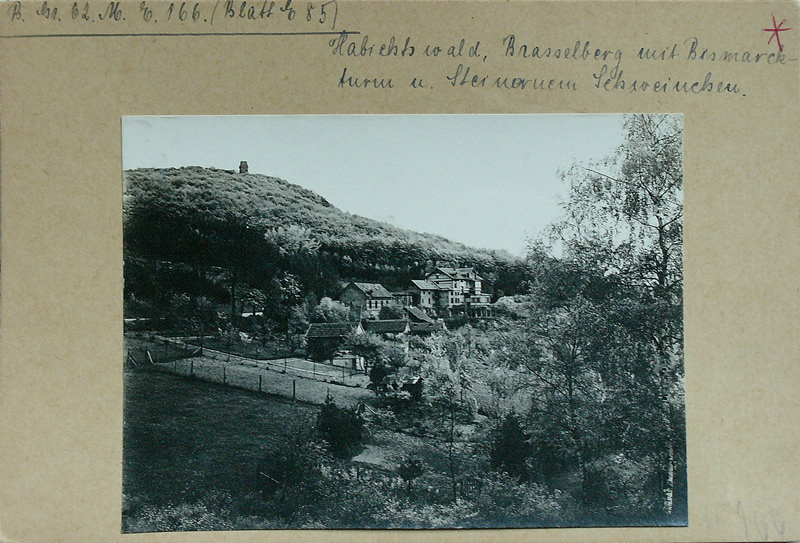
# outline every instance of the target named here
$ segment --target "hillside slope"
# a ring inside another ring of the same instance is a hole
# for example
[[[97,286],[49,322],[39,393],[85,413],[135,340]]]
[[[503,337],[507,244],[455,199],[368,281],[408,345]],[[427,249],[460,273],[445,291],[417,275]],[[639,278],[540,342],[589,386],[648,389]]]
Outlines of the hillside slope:
[[[211,266],[231,268],[249,282],[285,271],[299,278],[305,288],[323,296],[338,286],[339,280],[356,278],[386,282],[388,286],[404,286],[410,278],[417,278],[433,265],[455,264],[475,267],[501,292],[515,290],[524,274],[524,263],[505,252],[472,248],[436,235],[404,230],[385,223],[340,211],[317,193],[274,177],[198,167],[139,169],[125,171],[124,219],[126,255],[185,263],[202,270]]]

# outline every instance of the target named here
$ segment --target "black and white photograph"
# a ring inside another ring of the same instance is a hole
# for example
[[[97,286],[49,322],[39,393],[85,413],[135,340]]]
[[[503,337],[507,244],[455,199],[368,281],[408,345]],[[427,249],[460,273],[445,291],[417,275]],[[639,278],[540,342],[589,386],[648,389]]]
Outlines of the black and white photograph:
[[[683,316],[683,118],[679,114],[629,114],[611,115],[377,115],[135,116],[122,118],[122,189],[124,281],[124,408],[121,529],[123,533],[279,529],[406,529],[684,526],[688,523]]]

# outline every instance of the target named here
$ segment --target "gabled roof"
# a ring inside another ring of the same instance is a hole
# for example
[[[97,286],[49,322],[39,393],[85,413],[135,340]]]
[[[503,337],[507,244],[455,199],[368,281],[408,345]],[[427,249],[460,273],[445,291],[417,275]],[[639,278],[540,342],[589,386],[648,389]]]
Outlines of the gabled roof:
[[[405,333],[408,322],[401,319],[393,319],[391,320],[367,320],[362,323],[366,331],[380,334],[391,333]]]
[[[409,323],[409,329],[410,333],[415,334],[429,334],[434,332],[438,332],[445,331],[446,328],[443,322],[439,321],[439,322],[424,323],[414,322]]]
[[[433,322],[433,319],[420,309],[412,306],[405,307],[405,309],[409,317],[413,321],[431,323]]]
[[[306,333],[306,338],[337,338],[344,337],[353,332],[357,327],[357,323],[311,323]]]
[[[420,290],[440,290],[440,287],[429,281],[425,280],[411,280],[411,283],[415,286]]]
[[[455,273],[454,268],[448,268],[436,267],[429,275],[428,273],[428,277],[438,272],[448,276],[449,277],[454,279],[455,277]]]
[[[361,290],[364,294],[371,298],[393,298],[392,294],[384,287],[381,284],[373,283],[351,282],[350,284]]]
[[[473,267],[456,268],[448,267],[437,267],[434,271],[438,271],[454,279],[468,279],[476,281],[482,281],[485,280],[476,273]]]

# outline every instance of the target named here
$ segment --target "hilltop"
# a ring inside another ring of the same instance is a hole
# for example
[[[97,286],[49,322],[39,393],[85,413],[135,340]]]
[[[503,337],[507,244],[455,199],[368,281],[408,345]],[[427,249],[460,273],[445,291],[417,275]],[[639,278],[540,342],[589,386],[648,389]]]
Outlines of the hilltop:
[[[525,263],[506,252],[473,248],[437,235],[405,230],[386,223],[342,211],[314,192],[279,178],[257,174],[191,166],[179,168],[150,168],[125,171],[124,219],[126,263],[131,264],[144,260],[163,261],[189,266],[200,282],[204,282],[210,269],[224,268],[238,281],[263,290],[271,278],[290,273],[303,293],[311,292],[317,296],[334,295],[343,280],[357,279],[381,282],[389,287],[404,288],[411,278],[420,278],[431,266],[453,264],[475,267],[487,280],[495,296],[516,292],[525,278]],[[136,286],[129,281],[125,288]]]

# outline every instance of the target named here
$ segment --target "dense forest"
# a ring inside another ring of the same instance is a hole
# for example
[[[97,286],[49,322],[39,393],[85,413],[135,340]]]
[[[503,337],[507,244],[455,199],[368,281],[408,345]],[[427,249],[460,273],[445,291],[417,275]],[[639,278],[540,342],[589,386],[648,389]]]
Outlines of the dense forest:
[[[170,316],[174,327],[204,335],[224,324],[234,330],[243,307],[264,309],[264,331],[288,335],[301,333],[309,320],[347,320],[345,308],[330,298],[346,279],[370,280],[401,288],[436,265],[472,266],[488,281],[492,294],[492,317],[454,323],[440,333],[400,343],[368,334],[350,338],[348,348],[366,358],[374,397],[368,413],[340,408],[329,401],[294,430],[270,433],[271,448],[267,457],[257,458],[260,485],[220,514],[204,496],[190,506],[204,510],[212,519],[189,528],[174,519],[178,501],[134,503],[128,513],[131,530],[176,529],[323,527],[470,527],[487,526],[682,525],[687,519],[683,313],[683,170],[681,121],[670,115],[626,115],[624,142],[613,155],[592,163],[577,163],[559,173],[564,184],[563,217],[530,242],[525,258],[468,247],[434,235],[411,232],[340,211],[314,193],[273,177],[202,168],[132,170],[125,173],[125,276],[126,316]],[[393,473],[352,478],[352,457],[378,438],[405,446]],[[412,394],[386,384],[420,376],[425,387]],[[230,519],[249,514],[247,523]]]

